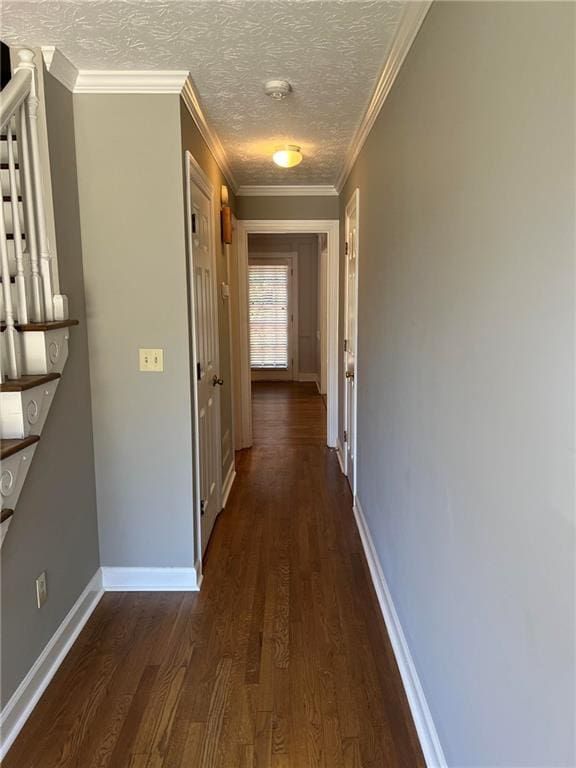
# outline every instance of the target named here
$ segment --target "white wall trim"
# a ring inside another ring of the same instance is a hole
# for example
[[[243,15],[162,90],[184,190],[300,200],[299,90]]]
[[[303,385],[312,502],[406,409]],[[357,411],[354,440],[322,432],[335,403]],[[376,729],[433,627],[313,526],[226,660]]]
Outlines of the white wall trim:
[[[359,499],[355,495],[354,504],[354,514],[372,579],[380,607],[389,635],[423,753],[428,768],[447,768],[447,764],[441,745],[409,647],[398,616]]]
[[[121,567],[105,566],[101,569],[103,587],[105,591],[198,591],[200,582],[197,567]]]
[[[216,132],[210,128],[202,109],[194,85],[190,76],[188,75],[183,84],[181,92],[183,101],[199,130],[226,179],[234,191],[238,190],[238,186],[231,169],[227,158],[225,150]]]
[[[234,461],[230,466],[225,480],[223,484],[222,497],[222,509],[225,509],[236,475]]]
[[[93,70],[79,69],[74,88],[74,93],[125,93],[178,94],[182,93],[189,75],[188,71],[182,70]]]
[[[336,447],[338,431],[338,314],[339,292],[339,219],[328,219],[326,220],[238,220],[237,273],[238,286],[234,286],[238,293],[240,333],[240,369],[238,373],[241,417],[240,422],[242,433],[238,438],[239,446],[248,447],[252,444],[252,422],[251,377],[249,354],[248,301],[248,235],[253,233],[270,234],[327,234],[326,300],[327,330],[327,446]]]
[[[75,87],[78,76],[78,70],[55,46],[44,46],[41,48],[46,68],[50,74],[65,86],[68,90],[73,91]]]
[[[346,476],[345,465],[344,452],[342,444],[338,436],[336,448],[336,452],[341,471]]]
[[[251,197],[286,196],[338,196],[338,191],[334,186],[328,185],[241,185],[238,189],[236,194],[239,196]]]
[[[217,134],[209,125],[204,114],[189,71],[185,70],[101,70],[77,69],[55,46],[43,46],[42,51],[47,70],[72,92],[87,94],[117,93],[130,94],[139,93],[162,94],[180,94],[187,108],[213,156],[232,189],[236,191],[238,186],[233,174],[224,148]]]
[[[405,59],[414,41],[422,23],[432,3],[432,0],[420,0],[412,2],[405,2],[403,16],[398,27],[393,43],[365,114],[352,140],[336,184],[336,190],[340,192],[378,116]]]
[[[103,594],[101,573],[98,569],[70,610],[0,714],[0,731],[2,739],[0,747],[0,759],[3,759],[37,703],[96,607]]]

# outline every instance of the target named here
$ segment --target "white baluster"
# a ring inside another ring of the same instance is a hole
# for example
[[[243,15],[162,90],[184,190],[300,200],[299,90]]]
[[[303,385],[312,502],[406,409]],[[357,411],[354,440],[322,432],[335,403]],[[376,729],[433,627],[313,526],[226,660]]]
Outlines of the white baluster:
[[[43,195],[37,119],[39,102],[37,92],[36,74],[33,51],[26,49],[21,49],[18,53],[19,63],[14,70],[29,69],[32,73],[31,91],[25,103],[28,132],[29,149],[29,157],[31,161],[31,174],[33,201],[36,223],[37,244],[39,257],[40,274],[42,280],[44,304],[44,316],[47,321],[54,320],[54,315],[51,264],[51,258],[48,246]]]
[[[18,197],[18,191],[16,177],[15,158],[12,127],[9,124],[7,132],[8,164],[9,168],[10,197],[12,216],[12,224],[16,265],[17,272],[16,277],[17,300],[18,316],[18,322],[22,324],[28,323],[28,311],[26,289],[26,284],[22,248],[22,235]]]
[[[32,160],[32,178],[36,217],[38,243],[40,262],[40,272],[42,280],[44,303],[44,313],[46,321],[52,321],[54,317],[53,296],[51,268],[51,257],[48,247],[44,209],[44,201],[42,189],[40,170],[40,158],[37,127],[37,115],[39,103],[37,97],[31,95],[26,102],[28,121],[30,132],[30,152]]]
[[[2,288],[4,303],[4,309],[6,328],[4,332],[8,362],[8,373],[10,378],[19,378],[19,364],[17,351],[18,347],[18,333],[15,327],[11,288],[11,281],[8,252],[8,248],[3,204],[0,208],[0,260],[2,280]]]
[[[44,318],[42,291],[42,284],[40,274],[38,249],[36,233],[36,225],[34,201],[30,164],[29,141],[28,136],[29,134],[24,105],[18,111],[17,127],[20,174],[21,178],[27,249],[30,255],[31,269],[31,283],[32,297],[31,318],[33,322],[42,322]]]

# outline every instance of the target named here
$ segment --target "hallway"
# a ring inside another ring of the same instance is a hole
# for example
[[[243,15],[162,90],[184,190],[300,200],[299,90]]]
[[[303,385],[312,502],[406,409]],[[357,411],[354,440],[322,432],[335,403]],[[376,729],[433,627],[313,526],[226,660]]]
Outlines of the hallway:
[[[253,388],[255,446],[237,455],[237,478],[226,509],[218,519],[204,565],[204,581],[201,593],[107,593],[4,761],[5,768],[146,768],[301,768],[321,766],[325,768],[422,768],[424,764],[396,666],[371,584],[351,510],[351,496],[334,453],[324,446],[326,410],[314,384],[260,383]]]

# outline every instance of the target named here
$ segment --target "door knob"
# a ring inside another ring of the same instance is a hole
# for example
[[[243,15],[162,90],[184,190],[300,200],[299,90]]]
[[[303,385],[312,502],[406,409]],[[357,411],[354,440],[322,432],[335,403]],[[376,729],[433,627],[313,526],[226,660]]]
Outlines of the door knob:
[[[346,371],[345,374],[346,379],[352,379],[352,381],[355,377],[354,371]]]
[[[224,382],[222,378],[220,378],[216,375],[214,375],[212,379],[212,383],[214,387],[217,385],[222,386]]]

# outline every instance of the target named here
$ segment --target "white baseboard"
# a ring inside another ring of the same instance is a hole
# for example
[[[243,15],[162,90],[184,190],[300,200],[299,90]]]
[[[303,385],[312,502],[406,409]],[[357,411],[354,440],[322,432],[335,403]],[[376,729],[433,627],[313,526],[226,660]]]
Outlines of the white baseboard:
[[[433,720],[398,616],[359,500],[356,495],[354,502],[354,513],[375,590],[391,642],[423,753],[428,768],[447,768],[447,764]]]
[[[309,382],[318,383],[318,375],[315,373],[298,373],[296,377],[296,381],[301,382]]]
[[[50,682],[103,595],[101,574],[99,568],[64,619],[0,714],[0,730],[1,736],[0,759],[3,759],[37,703]]]
[[[117,567],[105,566],[101,568],[102,574],[102,583],[105,591],[198,591],[200,586],[196,567]]]
[[[339,438],[338,436],[337,440],[336,449],[337,456],[342,473],[346,475],[345,467],[344,454],[344,450]]]
[[[236,475],[234,463],[233,461],[228,471],[227,476],[224,482],[222,492],[222,508],[223,510],[226,506]]]

